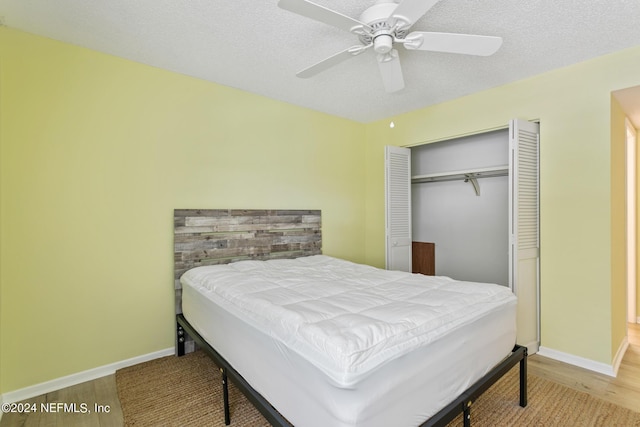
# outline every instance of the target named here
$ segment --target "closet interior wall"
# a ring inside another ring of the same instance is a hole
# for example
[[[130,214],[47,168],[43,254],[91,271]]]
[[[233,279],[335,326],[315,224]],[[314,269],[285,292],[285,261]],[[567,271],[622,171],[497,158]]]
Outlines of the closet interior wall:
[[[415,242],[435,242],[435,274],[462,280],[497,283],[505,286],[509,286],[509,197],[509,176],[502,176],[478,178],[479,195],[475,191],[471,181],[466,182],[462,179],[448,181],[412,183],[412,238]],[[506,129],[411,147],[411,175],[416,176],[446,172],[465,171],[509,164],[509,130]]]

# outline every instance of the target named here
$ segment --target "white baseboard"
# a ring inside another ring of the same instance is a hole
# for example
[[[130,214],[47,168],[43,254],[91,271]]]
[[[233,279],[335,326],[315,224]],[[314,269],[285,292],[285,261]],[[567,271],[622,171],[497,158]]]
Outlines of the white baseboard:
[[[165,349],[128,359],[66,376],[3,394],[0,397],[0,401],[4,403],[13,403],[34,397],[64,388],[113,374],[119,369],[167,356],[175,354],[175,347]]]
[[[614,376],[617,376],[618,371],[623,358],[627,349],[628,349],[629,345],[628,336],[625,336],[619,347],[617,352],[613,360],[613,366]]]
[[[615,377],[617,369],[612,365],[577,356],[541,346],[539,349],[538,354],[545,357],[563,362],[586,369],[613,377]],[[619,349],[618,353],[620,353]]]

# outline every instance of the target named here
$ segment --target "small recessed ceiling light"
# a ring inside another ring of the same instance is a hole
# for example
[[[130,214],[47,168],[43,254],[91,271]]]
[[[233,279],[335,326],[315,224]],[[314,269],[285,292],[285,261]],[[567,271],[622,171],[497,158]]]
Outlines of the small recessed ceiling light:
[[[390,128],[394,128],[395,126],[395,124],[392,120],[389,125]]]

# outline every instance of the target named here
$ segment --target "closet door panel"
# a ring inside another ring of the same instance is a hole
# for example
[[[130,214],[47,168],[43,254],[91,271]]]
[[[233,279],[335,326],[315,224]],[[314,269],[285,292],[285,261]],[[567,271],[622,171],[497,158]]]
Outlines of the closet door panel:
[[[391,146],[386,146],[385,151],[385,215],[386,225],[385,229],[386,245],[386,269],[412,272],[412,231],[411,208],[411,150],[407,148]]]
[[[517,340],[519,344],[526,345],[531,353],[537,352],[539,347],[539,216],[539,124],[516,119],[510,122],[510,172],[509,199],[510,211],[509,217],[510,243],[509,284],[518,298],[518,333]]]

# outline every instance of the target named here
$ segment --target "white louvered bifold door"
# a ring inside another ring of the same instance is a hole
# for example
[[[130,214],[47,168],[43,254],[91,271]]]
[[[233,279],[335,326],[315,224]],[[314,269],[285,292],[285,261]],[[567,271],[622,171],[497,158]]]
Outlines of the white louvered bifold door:
[[[510,158],[509,173],[510,177],[509,200],[510,212],[509,216],[510,242],[509,285],[518,298],[517,327],[517,342],[528,347],[530,354],[537,352],[539,347],[539,256],[540,252],[539,235],[539,124],[517,119],[510,122]]]
[[[385,228],[386,246],[386,269],[412,272],[412,233],[411,210],[411,150],[406,148],[391,146],[385,146],[385,216],[386,224]]]

